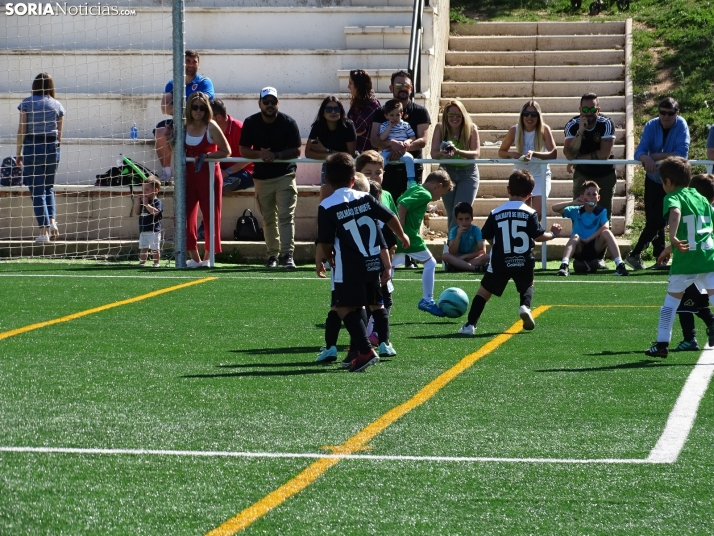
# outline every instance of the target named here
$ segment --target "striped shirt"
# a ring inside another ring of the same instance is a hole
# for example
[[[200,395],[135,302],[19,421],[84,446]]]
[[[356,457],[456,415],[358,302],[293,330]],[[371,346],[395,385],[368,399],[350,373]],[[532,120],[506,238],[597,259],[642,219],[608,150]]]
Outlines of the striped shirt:
[[[400,122],[393,126],[388,136],[388,140],[405,141],[411,138],[417,138],[411,126],[406,122],[400,119]],[[391,122],[387,121],[381,124],[379,133],[381,134],[385,132]]]

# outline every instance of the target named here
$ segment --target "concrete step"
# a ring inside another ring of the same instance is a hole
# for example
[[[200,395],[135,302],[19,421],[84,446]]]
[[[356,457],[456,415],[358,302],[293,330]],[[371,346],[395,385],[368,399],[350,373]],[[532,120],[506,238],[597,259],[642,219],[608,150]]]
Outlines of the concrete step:
[[[479,184],[478,197],[503,197],[507,187],[508,181],[504,179],[490,179],[486,180],[482,178]],[[572,196],[572,180],[566,179],[561,180],[552,180],[550,196],[554,198],[570,199]],[[619,197],[625,196],[626,192],[626,188],[624,180],[619,180],[616,184],[615,195]]]
[[[586,35],[575,38],[570,35],[506,36],[471,36],[465,37],[453,36],[449,37],[449,50],[454,51],[522,51],[545,50],[553,51],[566,50],[585,50],[624,49],[625,43],[624,33],[615,35]]]
[[[573,80],[584,81],[597,81],[624,80],[624,65],[579,65],[575,66],[449,66],[444,69],[444,81],[477,82],[567,81]]]
[[[580,96],[588,92],[594,92],[600,96],[609,96],[624,95],[625,87],[624,81],[572,81],[568,83],[557,82],[457,82],[446,81],[442,83],[442,97],[452,98],[497,97],[519,97],[525,100],[531,96],[536,97],[556,97],[560,96],[567,97]]]
[[[569,218],[557,217],[552,217],[548,216],[546,228],[550,230],[550,226],[556,223],[562,226],[562,234],[568,236],[572,233],[572,222]],[[430,217],[428,225],[430,230],[447,233],[447,217]],[[625,216],[614,216],[611,220],[611,230],[617,236],[623,235],[625,231]],[[474,218],[473,224],[482,227],[487,219],[487,216],[478,216]],[[501,204],[507,200],[504,198],[496,206]]]
[[[409,48],[411,27],[409,26],[346,26],[344,28],[346,48],[351,49],[384,49]]]
[[[528,100],[527,98],[464,98],[459,100],[470,113],[520,113],[523,106]],[[541,97],[537,99],[543,114],[572,112],[574,116],[579,107],[580,96],[575,97]],[[599,97],[598,101],[602,112],[610,116],[610,112],[625,112],[625,96],[611,96],[609,97]],[[442,109],[450,99],[442,98],[439,103]],[[545,117],[546,123],[549,117]]]
[[[589,35],[612,34],[624,34],[625,28],[625,23],[621,21],[609,21],[605,22],[481,22],[465,24],[451,24],[451,34],[465,36],[469,35],[476,36],[522,36],[545,35]]]
[[[511,166],[503,164],[479,164],[479,173],[482,180],[497,179],[503,180],[508,178],[513,169]],[[553,179],[562,180],[572,179],[572,174],[567,173],[567,164],[551,164],[550,167]],[[618,177],[624,177],[624,166],[616,166],[618,173]]]
[[[383,7],[387,6],[392,7],[406,7],[413,8],[413,0],[350,0],[351,5],[354,6],[379,7]]]
[[[482,146],[496,145],[498,147],[507,134],[507,130],[495,130],[479,129],[479,135]],[[556,144],[562,146],[564,141],[564,131],[561,129],[553,129],[553,133]],[[625,129],[620,128],[615,131],[616,139],[615,144],[624,144],[625,136]]]
[[[496,145],[492,146],[483,146],[481,149],[481,158],[499,158],[498,154],[498,150],[499,146]],[[625,158],[625,145],[614,145],[612,153],[613,151],[614,158],[621,159]],[[563,146],[557,146],[558,154],[557,159],[564,159]]]
[[[399,70],[407,70],[406,67],[390,67],[392,68],[374,69],[363,69],[371,78],[375,92],[386,94],[385,95],[386,100],[393,98],[389,88],[391,84],[391,74]],[[340,88],[347,88],[348,86],[351,69],[341,69],[337,71]],[[349,95],[346,101],[342,100],[349,108]],[[381,100],[382,103],[386,102],[385,100]],[[406,61],[404,57],[402,60]]]
[[[505,194],[505,189],[501,191],[500,195],[493,196],[481,195],[481,188],[479,187],[479,195],[473,204],[474,216],[487,216],[493,210],[504,203],[509,200]],[[559,215],[552,211],[551,207],[555,204],[571,200],[572,198],[572,186],[563,197],[556,197],[551,191],[551,196],[546,200],[547,212],[547,217],[559,217]],[[620,215],[624,215],[626,201],[624,197],[615,197],[613,200],[613,211],[616,216]],[[438,205],[441,210],[444,210],[443,203],[439,202]]]
[[[470,114],[471,119],[478,127],[482,127],[486,130],[497,130],[502,129],[507,130],[518,122],[518,115],[510,113],[487,113],[482,114]],[[571,113],[550,113],[544,118],[552,130],[561,129],[577,114]],[[613,112],[606,115],[612,119],[617,128],[624,128],[625,116],[625,112]]]
[[[624,64],[625,59],[624,50],[601,50],[594,54],[592,50],[584,51],[538,51],[494,52],[450,51],[446,53],[446,66],[464,65],[487,66],[532,66],[587,65],[596,60],[598,64],[609,65]]]

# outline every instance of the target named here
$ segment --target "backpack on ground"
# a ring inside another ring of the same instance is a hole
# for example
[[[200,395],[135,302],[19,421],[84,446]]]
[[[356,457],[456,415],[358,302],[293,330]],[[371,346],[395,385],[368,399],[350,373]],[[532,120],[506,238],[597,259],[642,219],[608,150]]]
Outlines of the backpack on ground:
[[[264,235],[263,231],[259,226],[257,219],[252,215],[252,211],[250,209],[246,209],[241,217],[237,221],[236,228],[234,231],[234,239],[237,241],[264,241]]]
[[[96,175],[96,179],[95,186],[116,186],[141,185],[143,181],[143,177],[137,172],[138,168],[145,176],[156,175],[156,173],[139,163],[135,162],[127,157],[123,157],[125,161],[130,160],[131,164],[125,162],[121,167],[115,166],[111,168],[105,173]]]
[[[18,166],[15,157],[10,156],[3,159],[0,165],[0,186],[22,186],[22,168]]]

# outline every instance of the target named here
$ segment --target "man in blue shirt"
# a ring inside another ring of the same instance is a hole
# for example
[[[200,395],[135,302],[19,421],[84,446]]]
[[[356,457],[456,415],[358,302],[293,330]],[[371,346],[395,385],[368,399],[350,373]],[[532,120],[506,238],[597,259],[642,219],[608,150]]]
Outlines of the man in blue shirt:
[[[663,202],[665,195],[656,163],[672,155],[687,158],[690,141],[690,136],[687,123],[679,114],[679,105],[674,99],[668,97],[659,102],[659,116],[647,122],[636,150],[634,158],[642,162],[646,172],[644,199],[646,221],[637,243],[624,262],[637,271],[645,268],[641,258],[642,251],[648,247],[651,241],[653,247],[653,255],[656,260],[665,248],[665,228],[667,221],[663,215]],[[653,269],[668,269],[667,265],[654,264]]]
[[[604,207],[596,206],[600,198],[598,185],[593,181],[586,181],[582,187],[580,196],[577,200],[561,202],[552,206],[553,211],[562,214],[573,221],[572,234],[564,250],[564,254],[560,268],[557,275],[567,277],[569,273],[569,263],[571,255],[581,263],[573,265],[577,272],[580,265],[586,273],[596,266],[597,260],[604,258],[605,248],[609,250],[614,259],[616,267],[616,276],[627,276],[628,272],[620,256],[620,251],[613,234],[609,229],[607,212]]]
[[[198,51],[185,50],[185,95],[187,99],[194,92],[199,91],[208,95],[210,101],[214,100],[214,88],[210,79],[198,74],[200,57]],[[172,130],[173,119],[166,119],[159,122],[154,130],[156,151],[162,168],[161,180],[165,183],[173,183],[173,178],[171,165],[172,155],[171,147],[167,141],[167,130]],[[171,79],[166,85],[161,102],[161,111],[166,115],[173,116],[173,95],[174,83]]]

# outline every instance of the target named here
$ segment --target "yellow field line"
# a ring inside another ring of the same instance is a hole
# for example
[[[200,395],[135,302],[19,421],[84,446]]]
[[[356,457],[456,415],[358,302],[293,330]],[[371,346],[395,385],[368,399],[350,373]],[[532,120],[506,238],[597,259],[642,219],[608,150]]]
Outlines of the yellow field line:
[[[655,308],[659,309],[662,306],[656,305],[592,305],[558,304],[552,304],[548,307],[569,308],[581,308],[604,309],[627,308]]]
[[[354,435],[341,445],[330,449],[336,454],[348,455],[363,449],[366,444],[387,427],[413,409],[427,401],[452,380],[470,367],[478,360],[492,352],[522,330],[522,323],[519,321],[475,352],[466,356],[458,363],[434,379],[409,400],[389,411]],[[205,536],[231,536],[246,528],[273,509],[308,486],[333,466],[339,462],[340,458],[320,458],[292,479],[210,532]],[[548,310],[551,306],[540,306],[531,312],[534,318]]]
[[[0,340],[41,328],[60,323],[69,321],[116,307],[133,303],[191,286],[218,279],[214,277],[209,277],[158,290],[132,298],[115,302],[76,313],[50,320],[29,325],[19,328],[0,333]]]

